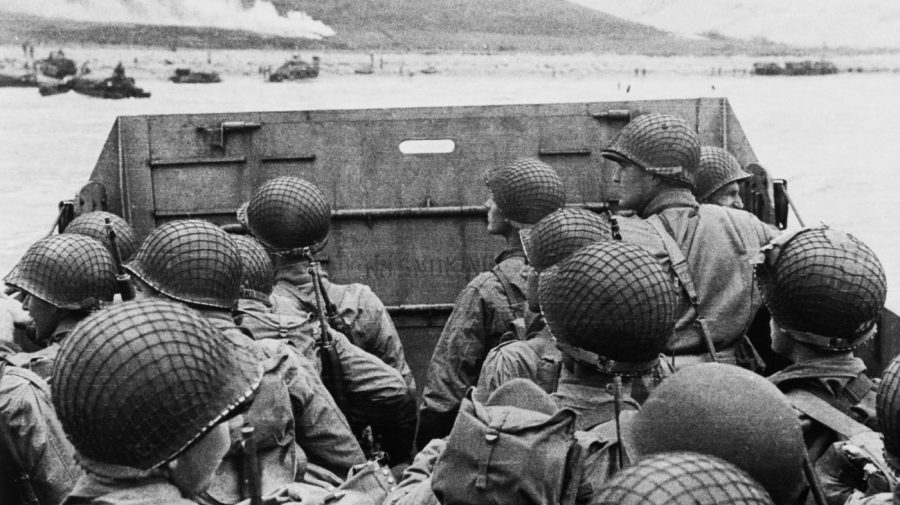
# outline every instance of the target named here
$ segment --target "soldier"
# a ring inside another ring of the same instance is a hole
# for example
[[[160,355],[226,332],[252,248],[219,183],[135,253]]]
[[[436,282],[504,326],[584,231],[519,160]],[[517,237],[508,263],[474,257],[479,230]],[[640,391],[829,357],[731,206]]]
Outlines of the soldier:
[[[765,378],[736,366],[709,363],[684,368],[669,377],[654,390],[627,427],[627,439],[633,440],[634,448],[641,459],[660,453],[688,451],[706,454],[723,459],[739,467],[765,488],[776,505],[799,504],[804,491],[803,462],[806,455],[798,419],[784,395]]]
[[[407,386],[405,402],[415,402],[415,384],[411,371],[406,363],[401,341],[385,308],[369,287],[362,284],[340,285],[331,283],[317,264],[315,276],[311,269],[312,254],[322,249],[327,242],[330,230],[330,208],[323,193],[313,184],[295,177],[279,177],[264,184],[247,204],[245,213],[239,212],[239,220],[243,220],[251,233],[272,255],[276,270],[275,283],[271,297],[274,313],[303,317],[318,316],[321,308],[329,326],[344,334],[353,344],[376,356],[402,374]],[[395,427],[378,422],[372,426],[374,437],[392,457],[392,465],[411,460],[413,444],[409,434],[414,433],[415,415],[399,409]],[[325,384],[332,389],[334,384]]]
[[[53,402],[65,430],[79,454],[79,463],[87,470],[63,504],[99,503],[112,504],[187,504],[208,485],[228,448],[240,442],[230,438],[228,420],[242,410],[260,387],[263,372],[251,350],[220,333],[196,312],[169,302],[144,300],[115,305],[84,320],[63,344],[52,376]]]
[[[751,177],[750,173],[745,172],[736,158],[726,150],[718,147],[702,146],[694,193],[699,203],[723,206],[743,210],[743,202],[740,195],[740,187],[743,181]],[[748,329],[753,347],[758,352],[767,372],[780,370],[789,364],[784,358],[771,350],[771,338],[768,330],[770,318],[767,310],[762,306]],[[761,369],[756,371],[762,373]]]
[[[561,355],[541,313],[538,292],[538,284],[540,273],[568,256],[579,248],[604,239],[611,239],[611,228],[608,220],[589,210],[568,208],[555,211],[542,219],[531,228],[520,230],[521,239],[530,267],[526,279],[526,296],[530,321],[526,322],[526,338],[520,341],[512,331],[505,334],[500,344],[489,352],[482,367],[478,383],[478,395],[485,400],[492,391],[510,379],[519,377],[530,379],[548,393],[556,392],[560,371]]]
[[[331,210],[323,192],[313,184],[297,177],[279,177],[264,184],[249,202],[238,211],[238,219],[272,254],[276,269],[276,278],[272,298],[275,312],[305,315],[317,312],[316,296],[307,258],[301,249],[293,246],[300,241],[309,241],[309,252],[316,253],[326,246],[330,229]],[[415,391],[415,382],[405,359],[402,343],[390,317],[381,301],[367,285],[355,283],[343,285],[330,282],[322,270],[322,287],[335,310],[329,321],[329,325],[347,336],[350,341],[364,350],[376,356],[402,374],[410,391]]]
[[[12,364],[30,369],[43,378],[49,379],[60,343],[77,323],[99,307],[101,302],[111,302],[117,290],[115,265],[109,251],[97,240],[77,234],[51,235],[30,246],[16,266],[3,280],[6,284],[27,294],[23,304],[35,322],[35,341],[42,349],[35,352],[25,352],[8,355],[7,360]]]
[[[11,365],[5,358],[12,348],[13,322],[24,321],[27,317],[17,302],[4,298],[0,310],[5,325],[0,329],[0,503],[13,505],[39,503],[44,504],[59,503],[69,492],[81,474],[75,460],[75,451],[67,439],[51,403],[49,386],[37,375],[25,369]]]
[[[752,176],[742,169],[737,159],[725,149],[711,146],[702,146],[700,156],[695,185],[693,193],[700,204],[709,204],[738,209],[743,209],[743,202],[740,195],[740,183]]]
[[[310,462],[343,478],[353,465],[364,462],[364,457],[344,417],[325,388],[311,363],[283,343],[271,340],[256,341],[233,323],[232,311],[237,305],[242,275],[242,265],[237,246],[225,232],[207,221],[185,220],[166,223],[152,231],[125,267],[136,281],[135,290],[138,298],[162,298],[181,302],[203,314],[219,331],[253,352],[265,370],[262,388],[246,416],[255,427],[263,473],[263,492],[267,493],[280,486],[303,478],[302,460],[305,453]],[[234,446],[223,461],[210,488],[200,497],[204,503],[235,503],[241,500],[240,473],[240,451]]]
[[[617,418],[619,409],[636,410],[669,372],[659,356],[672,333],[677,314],[678,290],[672,279],[650,254],[638,246],[622,242],[601,241],[578,250],[542,276],[539,289],[541,305],[549,328],[565,358],[558,389],[552,396],[560,407],[568,407],[578,413],[577,429],[585,430]]]
[[[508,248],[495,259],[497,265],[490,271],[479,274],[462,291],[436,345],[428,370],[428,380],[423,393],[417,444],[421,449],[430,439],[443,437],[449,433],[463,397],[468,389],[476,384],[487,353],[498,344],[502,335],[508,331],[513,320],[524,319],[526,306],[524,269],[525,259],[518,232],[524,226],[533,224],[565,204],[564,183],[551,167],[537,160],[528,158],[518,160],[486,174],[486,184],[493,195],[487,202],[487,233],[504,237]]]
[[[634,466],[624,469],[602,486],[601,490],[589,501],[590,505],[660,505],[681,504],[702,505],[772,505],[772,501],[765,489],[742,470],[729,462],[712,456],[689,452],[675,452],[655,455],[642,460]]]
[[[851,235],[825,227],[821,227],[784,235],[764,248],[765,261],[756,267],[757,277],[763,298],[772,316],[773,350],[789,359],[793,364],[768,378],[781,389],[799,412],[810,457],[814,462],[842,435],[829,427],[832,416],[848,417],[877,431],[875,405],[876,385],[866,374],[865,364],[852,351],[873,336],[886,298],[886,277],[879,260],[867,246]]]
[[[377,358],[354,345],[342,333],[329,329],[341,367],[342,377],[348,397],[345,413],[355,433],[360,434],[365,426],[374,426],[375,432],[381,435],[381,446],[392,463],[405,462],[410,456],[416,425],[416,399],[414,394],[409,394],[406,383],[399,372]],[[292,314],[280,314],[273,312],[270,297],[274,281],[274,269],[268,253],[255,239],[246,236],[232,235],[239,249],[243,266],[243,279],[237,321],[240,326],[249,330],[256,340],[267,338],[288,341],[322,373],[322,359],[317,352],[322,328],[317,318]]]
[[[133,229],[124,219],[115,214],[103,211],[93,211],[81,215],[72,220],[65,228],[64,233],[85,235],[101,242],[111,251],[112,246],[106,226],[106,219],[110,219],[110,224],[115,234],[118,253],[123,261],[128,261],[139,245]]]
[[[900,357],[895,357],[886,369],[878,386],[876,407],[879,429],[883,438],[883,444],[860,444],[866,441],[856,436],[846,441],[836,442],[816,464],[831,505],[881,505],[900,504],[900,489],[896,476],[900,474],[900,447]]]
[[[749,213],[714,205],[699,205],[691,192],[700,156],[700,147],[697,134],[683,119],[669,115],[652,113],[638,116],[625,127],[601,155],[619,164],[615,179],[621,186],[620,207],[633,211],[652,226],[664,244],[673,268],[682,284],[684,308],[667,349],[677,367],[714,360],[739,364],[750,369],[762,366],[745,333],[760,306],[749,260],[754,252],[773,238],[776,232]]]

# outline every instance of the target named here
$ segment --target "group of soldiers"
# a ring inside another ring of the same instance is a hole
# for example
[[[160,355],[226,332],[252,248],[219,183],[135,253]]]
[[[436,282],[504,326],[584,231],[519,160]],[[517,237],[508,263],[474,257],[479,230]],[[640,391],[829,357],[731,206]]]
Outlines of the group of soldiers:
[[[322,503],[411,505],[440,504],[831,504],[894,503],[895,474],[900,469],[900,361],[893,361],[879,382],[852,353],[873,336],[886,296],[885,274],[875,254],[854,236],[823,226],[783,234],[743,210],[738,184],[749,176],[725,149],[701,146],[696,132],[679,117],[653,113],[634,118],[601,153],[616,164],[621,196],[618,214],[567,207],[564,183],[551,166],[534,159],[518,160],[487,172],[487,232],[504,238],[507,245],[492,270],[478,275],[461,292],[433,353],[421,402],[392,319],[369,286],[332,283],[315,258],[328,242],[331,209],[321,189],[300,178],[280,177],[265,183],[237,213],[241,234],[231,234],[206,221],[186,220],[163,223],[138,244],[127,222],[100,210],[79,216],[60,233],[34,243],[4,280],[12,293],[0,302],[0,504]],[[771,315],[771,348],[791,364],[766,378],[767,366],[746,333],[764,303]]]

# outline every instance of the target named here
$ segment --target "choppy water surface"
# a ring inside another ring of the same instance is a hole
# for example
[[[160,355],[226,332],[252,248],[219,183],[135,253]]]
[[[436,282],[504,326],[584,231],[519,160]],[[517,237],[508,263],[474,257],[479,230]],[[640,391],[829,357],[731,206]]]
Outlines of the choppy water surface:
[[[30,243],[47,233],[56,215],[57,202],[70,197],[86,182],[117,115],[243,111],[565,102],[727,96],[762,165],[777,177],[788,178],[792,195],[807,224],[821,221],[855,234],[875,249],[887,269],[890,285],[888,306],[900,310],[900,212],[895,211],[896,197],[900,192],[900,93],[900,74],[884,73],[792,78],[678,76],[554,78],[548,75],[499,77],[393,76],[324,75],[315,81],[271,84],[247,77],[212,85],[183,85],[141,79],[138,84],[154,93],[151,99],[117,101],[96,99],[71,93],[52,97],[40,97],[35,89],[0,89],[0,235],[0,273],[7,272]]]

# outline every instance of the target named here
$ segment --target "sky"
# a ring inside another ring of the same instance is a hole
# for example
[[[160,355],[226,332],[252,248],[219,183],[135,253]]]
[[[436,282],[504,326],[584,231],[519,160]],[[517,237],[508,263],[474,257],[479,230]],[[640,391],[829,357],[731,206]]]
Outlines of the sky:
[[[772,41],[807,47],[842,46],[865,49],[872,48],[900,48],[900,3],[895,0],[632,0],[569,0],[575,3],[626,19],[672,32],[689,35],[715,31],[727,36],[742,38],[762,37]]]

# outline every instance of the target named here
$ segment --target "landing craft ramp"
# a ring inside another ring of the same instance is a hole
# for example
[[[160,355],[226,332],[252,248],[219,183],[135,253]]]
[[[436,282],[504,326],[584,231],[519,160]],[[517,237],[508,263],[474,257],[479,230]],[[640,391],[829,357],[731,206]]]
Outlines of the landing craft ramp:
[[[520,105],[168,115],[118,117],[91,176],[91,181],[76,202],[76,213],[104,206],[128,220],[141,238],[158,224],[175,219],[202,218],[221,225],[236,224],[235,210],[267,180],[288,174],[314,182],[329,197],[333,212],[332,237],[320,257],[335,282],[361,282],[370,285],[388,307],[403,340],[409,363],[421,387],[431,352],[458,293],[474,275],[491,267],[504,242],[486,233],[484,201],[490,196],[483,183],[483,172],[519,157],[537,157],[554,167],[565,181],[568,203],[599,210],[615,206],[617,195],[612,180],[614,166],[599,154],[631,117],[648,111],[677,114],[696,127],[703,144],[726,147],[745,167],[758,162],[726,98],[700,98],[671,100]],[[770,224],[774,219],[771,181],[757,164],[756,174],[743,192],[750,209]],[[102,185],[106,194],[104,203],[97,191]]]

